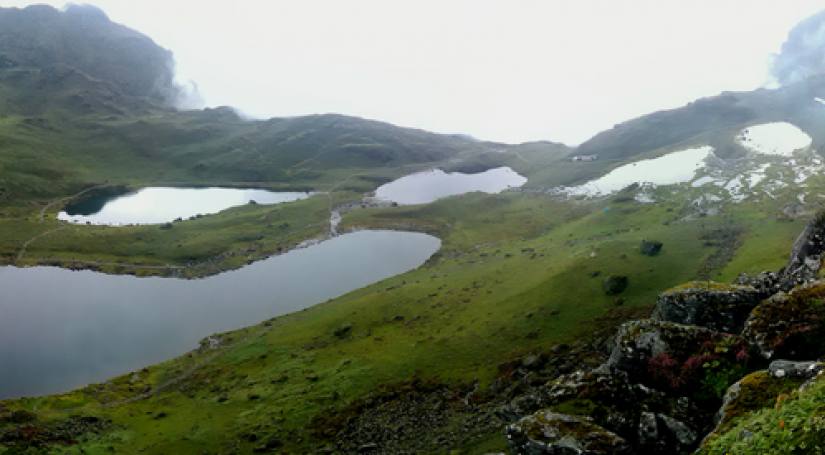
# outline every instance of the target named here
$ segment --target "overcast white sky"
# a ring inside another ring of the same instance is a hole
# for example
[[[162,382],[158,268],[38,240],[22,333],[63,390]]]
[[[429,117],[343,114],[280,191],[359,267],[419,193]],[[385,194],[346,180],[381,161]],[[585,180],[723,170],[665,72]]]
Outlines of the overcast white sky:
[[[330,112],[356,115],[440,132],[469,134],[484,139],[511,142],[545,139],[575,144],[616,123],[655,110],[680,106],[694,99],[728,90],[749,90],[766,84],[771,54],[777,52],[789,29],[802,19],[825,7],[821,0],[570,0],[566,1],[486,0],[236,0],[229,2],[194,0],[89,0],[116,21],[143,32],[176,54],[180,76],[196,81],[207,105],[231,105],[256,118]],[[1,6],[24,6],[35,2],[62,6],[66,1],[0,1]]]

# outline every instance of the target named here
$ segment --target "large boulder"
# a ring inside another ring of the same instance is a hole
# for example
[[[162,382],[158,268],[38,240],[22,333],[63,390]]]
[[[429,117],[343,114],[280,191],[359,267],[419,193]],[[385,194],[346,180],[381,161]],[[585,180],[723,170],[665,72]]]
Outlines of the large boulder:
[[[652,318],[683,324],[703,326],[720,332],[735,333],[741,332],[743,326],[751,311],[765,296],[764,292],[750,286],[735,285],[707,282],[691,282],[672,289],[659,295]]]
[[[618,434],[624,435],[633,434],[637,425],[642,403],[661,398],[661,393],[657,394],[649,388],[629,382],[626,374],[622,372],[590,371],[578,371],[573,373],[560,376],[547,384],[546,399],[550,409],[564,413],[590,416],[598,424]]]
[[[825,354],[825,343],[821,342],[825,334],[825,281],[818,281],[795,289],[788,293],[779,293],[767,299],[754,308],[746,322],[742,336],[757,347],[760,354],[766,359],[781,358],[794,360],[815,359]]]
[[[615,434],[594,423],[588,418],[557,413],[549,410],[544,410],[523,418],[517,422],[506,427],[506,436],[513,453],[528,455],[550,454],[555,455],[619,455],[632,453],[630,445],[622,438]]]
[[[701,402],[718,402],[729,385],[747,371],[747,364],[751,356],[746,342],[739,336],[717,332],[703,327],[685,325],[651,319],[645,319],[624,323],[618,331],[612,352],[604,367],[609,370],[619,370],[627,373],[631,380],[672,394],[689,396]]]
[[[561,376],[547,384],[546,400],[549,404],[548,409],[561,413],[588,416],[597,424],[621,436],[632,445],[637,446],[641,434],[639,430],[644,413],[668,417],[659,419],[665,426],[657,430],[658,434],[663,435],[668,431],[665,427],[683,427],[691,433],[696,433],[695,428],[705,428],[705,422],[712,414],[698,409],[688,397],[671,397],[660,391],[639,384],[631,383],[626,373],[619,371],[610,372],[598,369],[590,372],[581,371]],[[669,439],[663,436],[659,439],[671,449],[679,453],[685,446],[684,432],[680,432],[680,436]],[[668,426],[669,422],[678,420],[680,424]],[[695,437],[688,445],[696,443]]]

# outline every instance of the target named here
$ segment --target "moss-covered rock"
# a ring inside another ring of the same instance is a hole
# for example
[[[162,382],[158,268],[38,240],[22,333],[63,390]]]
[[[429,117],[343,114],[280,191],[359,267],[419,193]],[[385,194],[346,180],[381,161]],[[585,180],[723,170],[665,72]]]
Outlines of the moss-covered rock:
[[[766,370],[759,370],[744,377],[731,386],[726,393],[721,407],[716,418],[716,428],[705,438],[704,445],[731,428],[743,417],[754,411],[775,406],[779,397],[796,389],[802,382],[800,378],[777,377]]]
[[[822,264],[822,257],[825,252],[825,211],[813,218],[798,237],[793,245],[788,263],[782,272],[783,286],[786,290],[796,284],[801,284],[816,279]]]
[[[630,445],[622,438],[615,434],[594,423],[589,418],[556,413],[545,410],[523,418],[517,422],[508,426],[506,432],[508,442],[514,453],[529,455],[547,454],[562,455],[596,455],[603,454],[618,455],[631,453]]]
[[[745,324],[743,336],[757,347],[761,355],[766,359],[775,358],[798,359],[802,360],[817,358],[825,354],[825,343],[821,342],[825,334],[825,282],[820,281],[815,283],[794,289],[789,293],[776,294],[755,307]]]
[[[692,447],[696,441],[697,429],[704,429],[706,420],[713,414],[697,408],[691,400],[685,397],[671,397],[664,393],[639,384],[631,383],[625,373],[618,371],[610,372],[598,370],[589,372],[578,372],[561,376],[548,384],[547,399],[551,404],[548,409],[560,413],[587,416],[595,423],[619,435],[636,448],[642,449],[650,445],[651,439],[657,439],[679,452],[689,446]],[[662,417],[659,421],[661,428],[655,423],[642,423],[644,413]],[[691,433],[695,436],[689,442],[685,442],[687,433]],[[678,434],[671,432],[670,427]],[[674,436],[669,439],[666,435]]]
[[[765,297],[764,292],[750,286],[730,285],[723,285],[719,283],[699,282],[693,282],[660,294],[652,318],[683,324],[699,325],[713,330],[730,333],[739,333],[753,308]]]
[[[588,416],[598,424],[618,434],[626,435],[635,433],[638,422],[641,403],[661,398],[660,394],[654,397],[655,391],[629,382],[626,375],[621,372],[590,372],[578,371],[571,374],[563,375],[547,384],[547,400],[550,404],[550,409],[562,413]]]
[[[819,454],[825,452],[825,380],[819,379],[813,380],[802,387],[790,390],[783,387],[776,387],[776,378],[771,379],[763,372],[759,376],[751,378],[755,383],[751,389],[755,394],[749,396],[758,403],[757,394],[761,392],[760,388],[774,388],[767,393],[763,393],[762,407],[754,411],[744,412],[726,428],[716,432],[706,439],[697,454],[709,455],[740,454],[746,455],[777,454]],[[772,401],[770,396],[777,392]]]
[[[673,394],[688,395],[701,402],[713,403],[721,398],[728,387],[746,372],[751,355],[748,346],[740,336],[717,332],[703,327],[685,325],[650,319],[627,322],[620,327],[610,357],[605,366],[610,369],[625,371],[633,381]]]

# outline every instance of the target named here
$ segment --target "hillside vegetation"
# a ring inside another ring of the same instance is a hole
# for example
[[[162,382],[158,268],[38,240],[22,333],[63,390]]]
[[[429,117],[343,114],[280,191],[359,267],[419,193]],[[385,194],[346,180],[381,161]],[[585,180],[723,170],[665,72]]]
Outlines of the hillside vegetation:
[[[443,248],[417,269],[292,314],[283,315],[243,329],[206,337],[199,348],[174,359],[63,394],[0,401],[0,453],[342,453],[365,452],[479,453],[508,450],[503,428],[542,408],[548,381],[602,364],[613,346],[615,330],[628,320],[649,316],[661,292],[689,281],[687,288],[726,290],[739,274],[779,269],[788,262],[788,250],[808,219],[824,206],[820,198],[798,196],[825,191],[825,180],[815,174],[801,184],[767,158],[752,158],[732,139],[742,127],[765,121],[791,121],[813,137],[814,146],[797,157],[811,162],[825,139],[825,111],[813,98],[825,94],[815,79],[779,90],[726,94],[625,122],[575,148],[552,142],[498,144],[334,114],[263,120],[243,119],[230,108],[177,111],[172,55],[142,34],[110,22],[100,10],[73,6],[63,12],[41,6],[0,10],[0,263],[18,266],[49,265],[122,273],[196,278],[234,268],[291,249],[304,240],[328,236],[330,210],[347,205],[339,231],[375,228],[422,231],[439,236]],[[172,227],[71,225],[55,219],[60,208],[92,191],[121,191],[150,185],[224,186],[315,191],[308,199],[272,206],[249,204],[212,215],[172,223]],[[698,145],[714,145],[727,172],[758,161],[781,186],[738,199],[706,199],[711,190],[686,183],[652,188],[636,185],[600,198],[566,197],[557,187],[580,183],[627,163]],[[785,394],[782,407],[750,407],[702,447],[709,453],[757,453],[790,440],[794,447],[821,445],[815,420],[820,384],[794,392],[783,383],[769,391]],[[506,164],[530,179],[524,188],[496,194],[471,193],[416,206],[378,207],[362,202],[379,185],[405,174],[434,167],[472,173]],[[572,399],[554,405],[552,412],[599,417],[604,408],[592,400]],[[711,404],[743,370],[733,369],[701,386]],[[735,366],[733,344],[720,343],[704,348],[725,350],[721,359]],[[739,435],[746,428],[760,433],[746,449]],[[571,162],[574,154],[597,154],[596,162]],[[788,425],[814,430],[787,435]]]

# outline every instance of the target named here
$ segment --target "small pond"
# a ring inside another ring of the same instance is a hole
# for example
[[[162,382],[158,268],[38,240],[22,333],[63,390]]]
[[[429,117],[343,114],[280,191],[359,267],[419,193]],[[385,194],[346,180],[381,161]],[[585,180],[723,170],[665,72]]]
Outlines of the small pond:
[[[811,145],[812,139],[809,135],[794,125],[786,122],[775,122],[751,126],[742,130],[736,139],[739,144],[752,151],[757,153],[770,155],[791,156],[794,151],[805,148]]]
[[[362,231],[343,235],[255,263],[241,269],[198,280],[108,275],[90,271],[74,271],[49,267],[18,268],[0,266],[0,399],[59,392],[92,382],[98,382],[181,354],[196,347],[201,339],[211,334],[257,323],[269,318],[302,309],[378,281],[413,269],[424,263],[440,246],[440,240],[426,234],[391,231]]]
[[[489,193],[498,193],[508,188],[523,186],[528,180],[508,167],[500,167],[479,173],[471,174],[456,172],[448,173],[438,169],[421,172],[405,176],[379,187],[376,191],[376,198],[406,205],[428,203],[445,197],[478,191]]]
[[[693,179],[698,169],[703,167],[707,158],[713,153],[713,148],[709,146],[703,146],[674,152],[656,158],[643,160],[623,165],[614,169],[602,177],[574,187],[563,188],[563,192],[573,195],[600,196],[605,195],[618,191],[634,183],[648,183],[656,185],[667,185],[688,182]]]
[[[70,204],[58,214],[58,219],[75,223],[103,225],[150,224],[170,222],[178,218],[186,219],[198,215],[213,214],[232,207],[247,204],[251,201],[260,204],[274,204],[293,201],[308,197],[311,193],[301,192],[279,192],[257,189],[225,188],[216,187],[202,188],[156,187],[147,187],[131,193],[113,196],[105,194],[94,195],[84,198],[78,203]]]

